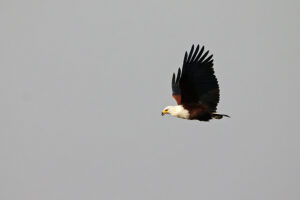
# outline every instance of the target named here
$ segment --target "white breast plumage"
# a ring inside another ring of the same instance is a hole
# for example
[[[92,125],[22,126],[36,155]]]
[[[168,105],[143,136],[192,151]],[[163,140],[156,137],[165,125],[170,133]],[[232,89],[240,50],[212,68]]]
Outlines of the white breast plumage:
[[[174,109],[171,110],[170,114],[173,116],[181,118],[188,119],[190,115],[188,110],[187,110],[181,105],[177,105],[179,106],[174,106]]]

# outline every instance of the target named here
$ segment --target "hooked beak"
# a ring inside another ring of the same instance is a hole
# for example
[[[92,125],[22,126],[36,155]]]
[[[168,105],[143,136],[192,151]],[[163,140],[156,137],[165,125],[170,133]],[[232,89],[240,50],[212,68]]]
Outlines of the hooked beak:
[[[161,114],[163,117],[166,113],[167,115],[167,111],[165,110],[163,110]]]

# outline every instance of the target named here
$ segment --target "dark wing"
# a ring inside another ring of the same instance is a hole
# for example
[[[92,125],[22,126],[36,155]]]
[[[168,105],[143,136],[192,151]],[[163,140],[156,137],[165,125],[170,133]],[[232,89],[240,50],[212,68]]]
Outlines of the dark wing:
[[[189,54],[186,52],[184,57],[182,73],[179,83],[181,94],[181,103],[184,104],[195,104],[195,103],[207,105],[211,112],[215,112],[217,105],[219,101],[219,89],[218,82],[214,74],[213,63],[213,58],[212,60],[213,55],[208,56],[209,51],[204,52],[204,46],[200,49],[198,44],[194,52],[194,44],[191,49]]]
[[[181,69],[179,68],[177,73],[177,77],[176,78],[175,73],[173,73],[172,80],[172,95],[173,97],[176,101],[178,105],[181,104],[181,93],[179,85],[179,81],[181,76]]]

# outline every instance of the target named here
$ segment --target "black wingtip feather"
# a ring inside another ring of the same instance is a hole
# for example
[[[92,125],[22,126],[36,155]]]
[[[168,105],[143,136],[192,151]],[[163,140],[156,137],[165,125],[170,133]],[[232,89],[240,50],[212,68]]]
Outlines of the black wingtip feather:
[[[194,62],[196,56],[197,56],[199,49],[199,45],[197,45],[196,49],[192,57],[190,62]]]
[[[204,55],[202,56],[198,62],[202,62],[206,57],[209,53],[209,51],[206,51]]]
[[[203,63],[207,63],[210,62],[210,61],[213,56],[214,55],[210,55],[207,59],[203,61]]]
[[[181,69],[179,67],[178,69],[176,81],[176,83],[180,83],[179,82],[181,75]]]
[[[188,62],[191,62],[191,58],[193,54],[194,49],[194,45],[192,45],[188,58]]]
[[[172,80],[172,85],[174,85],[175,81],[175,73],[173,73]]]
[[[189,54],[186,50],[184,58],[184,64],[187,63],[196,63],[200,62],[206,63],[210,63],[213,56],[214,55],[210,55],[207,59],[206,57],[209,55],[209,51],[206,51],[204,54],[205,46],[202,46],[201,49],[200,49],[200,45],[198,44],[195,50],[195,45],[193,44],[191,48]],[[199,52],[199,48],[200,50]]]
[[[184,58],[184,62],[182,63],[187,63],[187,57],[188,55],[186,50]]]
[[[199,60],[201,56],[204,51],[204,47],[205,48],[203,45],[199,53],[195,59],[195,60],[193,61],[198,62],[198,60]]]

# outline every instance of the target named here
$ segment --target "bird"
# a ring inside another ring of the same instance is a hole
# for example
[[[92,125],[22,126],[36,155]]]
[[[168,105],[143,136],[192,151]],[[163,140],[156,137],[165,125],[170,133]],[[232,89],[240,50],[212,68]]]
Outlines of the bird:
[[[213,55],[209,55],[209,51],[205,51],[205,47],[195,46],[193,44],[188,54],[187,50],[184,56],[182,70],[179,68],[176,76],[174,72],[173,74],[171,83],[172,89],[172,95],[178,105],[172,106],[168,106],[164,108],[161,114],[162,116],[168,114],[175,117],[190,120],[208,121],[212,119],[221,119],[224,117],[230,117],[225,114],[216,114],[218,104],[220,99],[220,93],[218,81],[215,75],[213,64]]]

